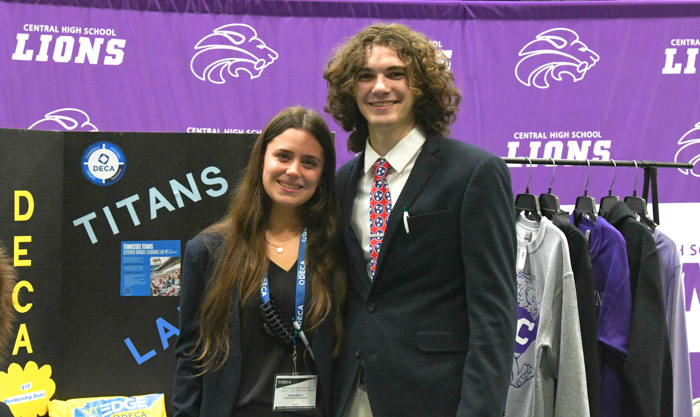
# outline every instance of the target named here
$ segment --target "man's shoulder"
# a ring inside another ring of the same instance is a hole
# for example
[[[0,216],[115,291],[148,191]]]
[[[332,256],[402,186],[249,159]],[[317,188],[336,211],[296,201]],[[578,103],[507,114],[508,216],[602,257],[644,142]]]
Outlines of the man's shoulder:
[[[448,137],[441,137],[443,140],[446,148],[459,152],[465,152],[474,154],[483,157],[496,156],[485,149],[467,142],[460,140]]]
[[[482,148],[466,142],[451,138],[437,135],[428,136],[428,143],[432,142],[445,157],[449,161],[454,161],[467,166],[475,166],[485,160],[492,163],[505,165],[501,158]]]

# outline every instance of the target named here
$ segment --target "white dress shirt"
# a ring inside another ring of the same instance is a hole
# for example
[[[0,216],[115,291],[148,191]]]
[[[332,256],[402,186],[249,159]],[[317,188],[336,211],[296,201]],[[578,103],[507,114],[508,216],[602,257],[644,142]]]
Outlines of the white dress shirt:
[[[393,204],[397,201],[405,185],[426,138],[419,129],[414,127],[411,131],[392,148],[384,157],[391,166],[387,175],[386,182],[392,199],[392,213],[394,208]],[[370,145],[368,140],[365,147],[364,164],[364,173],[358,182],[358,186],[353,205],[352,220],[352,228],[359,240],[364,253],[364,257],[367,264],[367,272],[369,278],[369,264],[370,258],[369,254],[370,234],[370,193],[374,178],[374,172],[373,167],[376,160],[382,157]]]

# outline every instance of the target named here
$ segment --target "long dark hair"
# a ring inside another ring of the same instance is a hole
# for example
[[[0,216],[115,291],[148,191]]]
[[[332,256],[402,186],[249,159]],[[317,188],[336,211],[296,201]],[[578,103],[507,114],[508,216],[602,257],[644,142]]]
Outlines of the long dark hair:
[[[367,122],[357,106],[354,90],[357,74],[365,64],[368,49],[375,45],[386,46],[397,52],[398,56],[406,63],[409,87],[415,96],[414,111],[417,126],[426,134],[449,134],[449,125],[455,121],[461,97],[460,93],[454,83],[454,75],[448,68],[448,60],[444,53],[431,42],[425,35],[400,24],[392,23],[367,26],[340,46],[330,60],[324,74],[328,86],[326,111],[342,126],[344,130],[351,133],[347,143],[349,151],[358,152],[364,150],[366,140],[369,134]]]
[[[220,234],[224,240],[217,252],[217,262],[207,287],[200,310],[200,332],[195,351],[204,372],[220,367],[225,361],[230,351],[229,324],[233,314],[232,295],[238,295],[242,306],[259,290],[262,278],[268,266],[265,244],[265,230],[268,224],[272,202],[264,190],[262,182],[263,161],[267,146],[271,141],[286,130],[291,128],[303,130],[311,134],[321,145],[324,159],[321,177],[315,193],[299,210],[301,219],[309,234],[307,254],[308,267],[312,290],[310,307],[307,311],[310,332],[330,315],[334,316],[334,323],[337,335],[336,352],[338,351],[342,329],[340,309],[345,295],[345,282],[339,259],[340,250],[339,235],[339,207],[335,191],[335,172],[336,158],[333,138],[326,124],[317,112],[296,106],[284,109],[267,124],[255,143],[242,181],[238,186],[226,216],[221,221],[206,229]]]
[[[0,244],[0,364],[4,364],[4,349],[9,339],[10,339],[15,312],[12,303],[12,292],[16,282],[17,274],[2,244]]]

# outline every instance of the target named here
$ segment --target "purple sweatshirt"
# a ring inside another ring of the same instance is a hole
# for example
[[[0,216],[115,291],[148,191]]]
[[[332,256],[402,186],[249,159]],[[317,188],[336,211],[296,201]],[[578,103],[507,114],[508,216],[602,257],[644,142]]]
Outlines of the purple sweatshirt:
[[[596,309],[598,314],[598,339],[601,343],[601,416],[606,417],[618,417],[631,415],[628,399],[624,393],[624,383],[622,368],[626,358],[632,315],[632,297],[629,278],[626,243],[620,232],[602,217],[598,217],[595,224],[587,218],[582,219],[576,226],[588,237],[594,280]],[[575,224],[572,213],[571,221]]]

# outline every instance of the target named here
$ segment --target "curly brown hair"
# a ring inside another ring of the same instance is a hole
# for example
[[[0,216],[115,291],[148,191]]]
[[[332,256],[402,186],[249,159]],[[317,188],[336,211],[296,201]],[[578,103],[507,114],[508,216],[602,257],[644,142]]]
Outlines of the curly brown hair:
[[[409,87],[416,97],[414,111],[416,124],[426,134],[449,134],[448,126],[455,121],[461,95],[454,83],[454,75],[448,68],[448,60],[444,53],[438,48],[423,34],[397,23],[375,24],[366,27],[337,48],[324,73],[328,85],[327,104],[324,110],[332,115],[345,131],[351,132],[348,142],[348,150],[355,152],[363,151],[369,132],[367,122],[358,107],[354,92],[357,73],[365,66],[368,49],[375,45],[386,46],[397,52],[398,56],[406,63]]]

